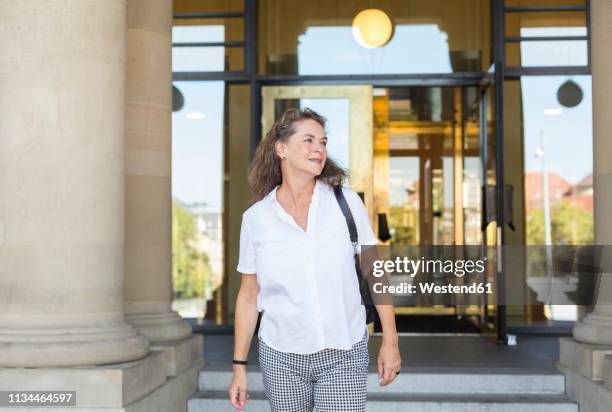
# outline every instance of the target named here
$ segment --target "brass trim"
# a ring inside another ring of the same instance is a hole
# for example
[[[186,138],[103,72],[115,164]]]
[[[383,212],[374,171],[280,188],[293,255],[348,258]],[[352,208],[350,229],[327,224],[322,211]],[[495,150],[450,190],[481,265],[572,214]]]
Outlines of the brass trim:
[[[455,107],[454,124],[453,158],[454,172],[454,183],[453,187],[454,193],[454,241],[455,245],[460,245],[464,244],[464,226],[463,203],[463,180],[464,176],[463,151],[463,103],[462,105],[463,88],[457,86],[454,90],[454,103]]]

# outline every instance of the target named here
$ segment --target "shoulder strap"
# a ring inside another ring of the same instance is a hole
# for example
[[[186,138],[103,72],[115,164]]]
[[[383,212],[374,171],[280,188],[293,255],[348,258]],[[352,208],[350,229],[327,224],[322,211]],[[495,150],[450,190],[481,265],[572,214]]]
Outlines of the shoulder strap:
[[[355,222],[353,216],[346,200],[343,194],[342,185],[338,185],[334,187],[334,193],[340,208],[346,220],[349,232],[350,238],[353,248],[355,255],[357,255],[358,234]]]

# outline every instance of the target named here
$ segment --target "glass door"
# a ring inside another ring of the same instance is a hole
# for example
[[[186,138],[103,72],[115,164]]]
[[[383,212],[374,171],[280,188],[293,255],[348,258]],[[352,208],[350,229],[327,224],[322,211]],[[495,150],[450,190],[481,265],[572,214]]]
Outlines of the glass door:
[[[262,86],[262,132],[266,132],[288,107],[309,107],[328,118],[329,155],[351,171],[350,186],[362,195],[370,213],[371,221],[381,244],[409,246],[431,245],[450,246],[470,245],[477,248],[496,244],[496,222],[485,225],[484,215],[494,206],[487,204],[483,182],[494,185],[496,173],[495,164],[494,89],[491,82],[480,86],[454,87],[402,87],[374,88],[367,86]],[[422,296],[395,296],[398,329],[401,333],[495,333],[497,317],[495,301],[485,295],[440,294],[434,298]],[[496,267],[489,267],[488,276],[493,281],[496,277]],[[431,274],[432,282],[442,281]]]
[[[474,86],[460,87],[403,87],[375,88],[374,93],[374,199],[380,241],[393,247],[402,248],[409,246],[442,246],[479,245],[481,237],[480,220],[482,210],[480,205],[478,88]],[[416,333],[480,333],[479,319],[481,311],[481,302],[473,296],[453,294],[395,296],[398,329],[403,332]],[[442,284],[444,280],[439,274],[420,273],[419,282]],[[415,248],[409,250],[419,253]]]
[[[378,219],[384,221],[389,232],[380,238],[392,244],[411,245],[451,245],[455,243],[455,237],[461,235],[462,230],[457,230],[455,211],[456,201],[455,178],[457,171],[454,155],[455,137],[454,88],[395,87],[377,90],[374,100],[374,177],[375,199]]]

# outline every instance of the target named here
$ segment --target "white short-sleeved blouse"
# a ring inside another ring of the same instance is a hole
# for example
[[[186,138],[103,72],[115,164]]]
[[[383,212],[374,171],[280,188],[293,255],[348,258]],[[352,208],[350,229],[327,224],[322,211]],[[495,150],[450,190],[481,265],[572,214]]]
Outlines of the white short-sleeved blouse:
[[[256,274],[260,292],[257,299],[257,308],[262,314],[259,336],[267,345],[279,351],[304,354],[313,353],[326,348],[349,349],[362,338],[365,328],[365,310],[362,304],[355,271],[352,248],[346,223],[331,187],[325,183],[317,180],[308,214],[306,233],[276,200],[277,187],[264,198],[244,212],[241,229],[238,271],[244,274]],[[353,190],[342,188],[355,220],[360,245],[375,245],[376,241],[364,204]]]

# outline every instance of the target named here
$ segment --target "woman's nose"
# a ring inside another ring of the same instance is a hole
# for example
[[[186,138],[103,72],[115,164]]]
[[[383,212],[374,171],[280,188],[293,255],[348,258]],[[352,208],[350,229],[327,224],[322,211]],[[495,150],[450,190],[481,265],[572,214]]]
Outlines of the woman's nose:
[[[316,144],[314,147],[314,151],[318,152],[316,153],[321,153],[325,150],[325,146],[322,144]]]

